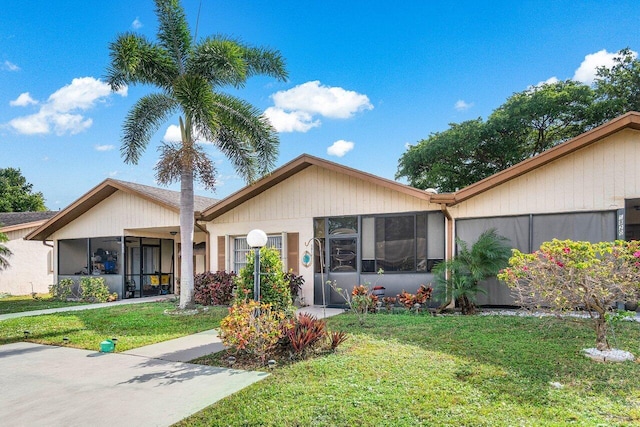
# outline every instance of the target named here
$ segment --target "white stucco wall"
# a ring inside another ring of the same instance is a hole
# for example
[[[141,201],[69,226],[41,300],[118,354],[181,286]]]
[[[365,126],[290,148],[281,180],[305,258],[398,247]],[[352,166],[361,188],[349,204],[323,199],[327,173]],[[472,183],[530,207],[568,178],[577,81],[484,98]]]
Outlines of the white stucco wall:
[[[54,276],[51,267],[52,248],[45,246],[41,241],[26,241],[22,238],[36,228],[32,227],[6,233],[10,241],[5,244],[14,254],[9,258],[10,267],[0,272],[0,293],[8,293],[14,295],[26,295],[32,292],[47,293],[49,285],[53,284]]]

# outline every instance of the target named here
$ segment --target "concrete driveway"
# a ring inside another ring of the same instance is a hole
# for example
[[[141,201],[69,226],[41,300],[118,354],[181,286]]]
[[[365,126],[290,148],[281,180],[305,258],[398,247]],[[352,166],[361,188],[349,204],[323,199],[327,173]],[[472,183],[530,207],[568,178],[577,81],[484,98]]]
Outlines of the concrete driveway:
[[[267,373],[242,371],[155,359],[132,354],[106,353],[21,342],[0,346],[0,422],[1,426],[168,426],[210,405],[220,399],[266,377]]]

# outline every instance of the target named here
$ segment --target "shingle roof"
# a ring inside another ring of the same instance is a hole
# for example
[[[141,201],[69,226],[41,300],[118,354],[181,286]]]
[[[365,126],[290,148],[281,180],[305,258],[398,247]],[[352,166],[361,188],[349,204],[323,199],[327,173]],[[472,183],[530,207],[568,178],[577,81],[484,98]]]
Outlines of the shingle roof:
[[[140,193],[169,205],[179,208],[180,204],[180,192],[161,188],[144,185],[130,182],[111,179],[111,180]],[[202,211],[218,201],[217,199],[194,195],[194,207],[195,211]]]
[[[42,212],[16,212],[0,213],[0,227],[6,227],[13,226],[35,222],[47,220],[53,217],[57,212],[55,211],[44,211]]]

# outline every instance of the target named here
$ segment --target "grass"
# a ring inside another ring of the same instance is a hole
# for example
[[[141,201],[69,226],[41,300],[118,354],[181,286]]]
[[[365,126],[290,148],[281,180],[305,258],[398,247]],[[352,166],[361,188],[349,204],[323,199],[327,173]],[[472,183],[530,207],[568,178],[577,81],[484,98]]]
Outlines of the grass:
[[[43,344],[62,345],[64,337],[69,337],[69,347],[98,350],[100,342],[107,338],[118,337],[116,351],[122,351],[187,335],[218,327],[221,319],[228,313],[226,307],[212,307],[206,312],[202,312],[196,315],[165,315],[163,311],[174,309],[176,304],[168,302],[156,302],[130,305],[122,305],[104,308],[9,319],[0,322],[0,345],[20,341],[26,341]],[[30,331],[28,340],[24,338],[24,330]]]
[[[640,425],[640,391],[637,363],[605,364],[594,362],[581,355],[581,349],[594,346],[595,336],[590,324],[581,319],[523,318],[504,316],[458,316],[436,317],[408,315],[386,315],[370,316],[362,328],[353,315],[340,315],[328,320],[330,329],[351,331],[351,336],[335,354],[277,368],[270,377],[231,396],[180,422],[178,426],[296,426],[305,425],[351,426],[413,426],[426,425],[477,426]],[[616,347],[637,353],[640,342],[640,325],[634,322],[623,322],[616,331]],[[550,383],[562,383],[561,389]]]
[[[9,296],[0,297],[0,314],[4,314],[38,310],[88,304],[81,302],[70,302],[53,300],[49,294],[37,294],[35,299],[31,295]]]

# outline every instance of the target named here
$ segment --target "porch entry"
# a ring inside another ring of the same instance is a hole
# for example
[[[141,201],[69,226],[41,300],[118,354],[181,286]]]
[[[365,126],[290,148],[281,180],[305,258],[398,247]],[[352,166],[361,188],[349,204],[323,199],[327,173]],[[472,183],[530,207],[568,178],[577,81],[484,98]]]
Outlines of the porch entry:
[[[174,286],[174,241],[170,239],[165,239],[134,237],[125,237],[126,263],[125,288],[124,298],[142,297],[168,294],[173,292]]]

